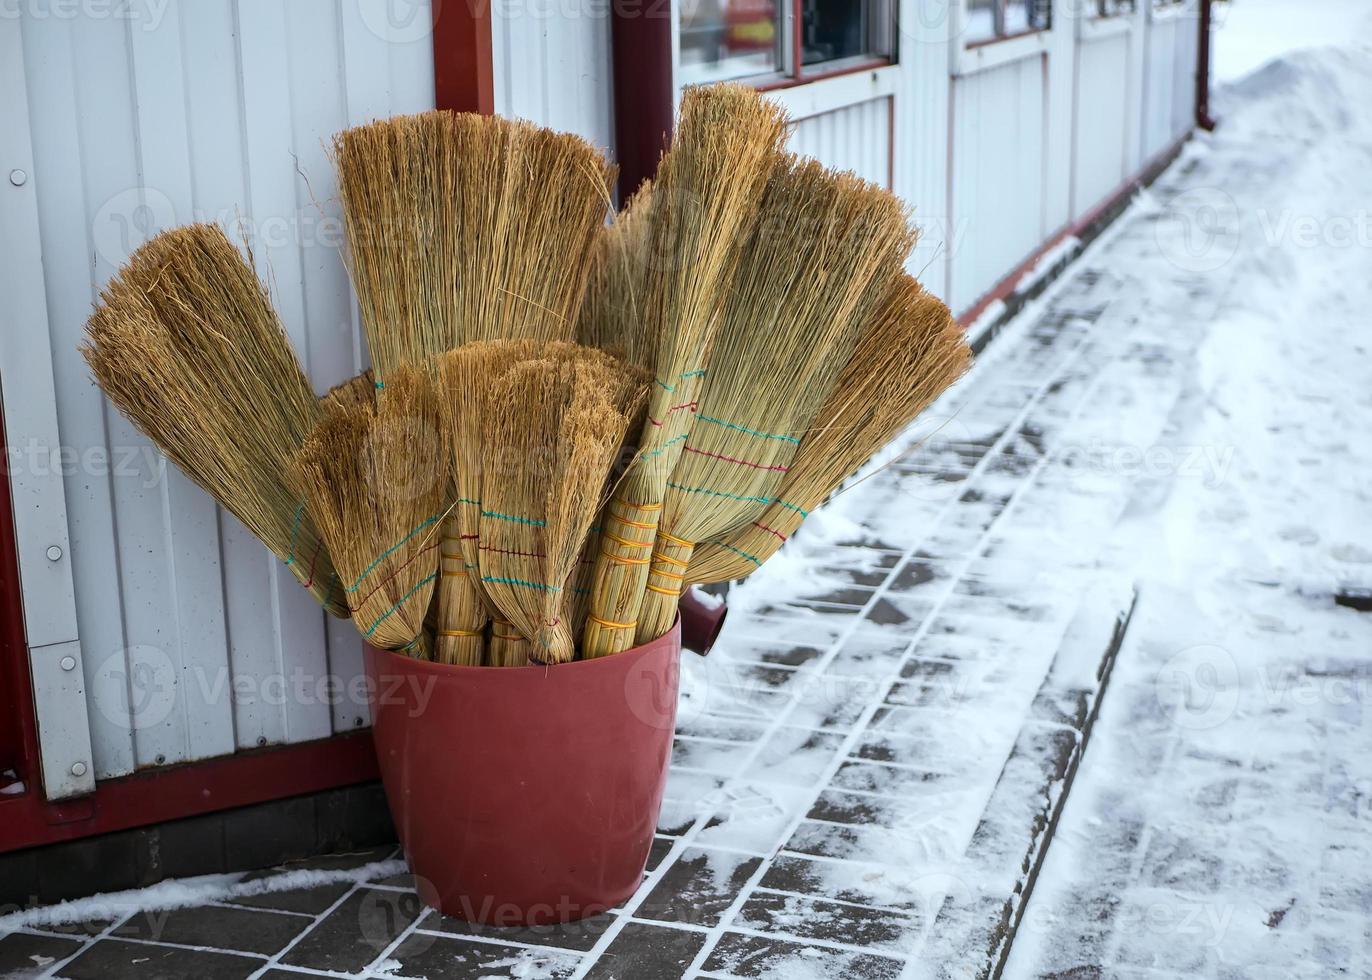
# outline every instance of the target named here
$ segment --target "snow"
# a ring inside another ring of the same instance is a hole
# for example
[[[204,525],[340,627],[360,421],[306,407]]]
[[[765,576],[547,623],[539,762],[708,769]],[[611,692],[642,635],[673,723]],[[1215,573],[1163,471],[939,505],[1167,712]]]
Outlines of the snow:
[[[406,872],[407,868],[403,860],[384,860],[348,869],[298,869],[249,879],[246,872],[208,875],[182,879],[169,879],[144,888],[100,894],[0,916],[0,935],[25,927],[47,927],[75,922],[120,920],[138,911],[164,911],[331,883],[368,881]]]
[[[1372,956],[1364,930],[1372,914],[1372,842],[1367,833],[1372,764],[1365,750],[1372,702],[1372,617],[1334,605],[1338,589],[1372,584],[1372,522],[1368,522],[1372,444],[1366,435],[1372,392],[1368,313],[1372,300],[1369,156],[1372,152],[1372,8],[1360,3],[1237,0],[1218,41],[1225,76],[1261,65],[1217,94],[1221,129],[1191,150],[1149,201],[1157,234],[1122,244],[1116,258],[1146,280],[1188,282],[1187,304],[1169,306],[1166,286],[1152,287],[1159,314],[1140,342],[1157,345],[1159,370],[1151,382],[1121,379],[1136,416],[1165,409],[1167,424],[1155,442],[1180,460],[1199,447],[1228,462],[1141,476],[1129,508],[1107,545],[1107,564],[1139,581],[1140,605],[1005,975],[1017,979],[1100,967],[1107,975],[1369,976]],[[1102,430],[1121,429],[1124,420],[1104,417]],[[1201,233],[1199,249],[1175,236]]]
[[[1364,0],[1233,0],[1214,5],[1217,30],[1215,37],[1213,69],[1215,80],[1220,83],[1236,81],[1271,60],[1296,50],[1343,44],[1363,32],[1372,16],[1372,6]]]

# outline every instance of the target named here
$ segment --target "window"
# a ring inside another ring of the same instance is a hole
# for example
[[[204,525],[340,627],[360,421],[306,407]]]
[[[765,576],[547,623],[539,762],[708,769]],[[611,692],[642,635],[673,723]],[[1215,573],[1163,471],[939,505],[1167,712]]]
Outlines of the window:
[[[867,66],[876,60],[893,60],[895,54],[893,14],[895,0],[682,0],[680,7],[680,69],[685,84],[697,84],[730,79],[750,78],[760,83],[798,79],[851,66]]]
[[[966,23],[965,38],[968,43],[978,43],[1046,29],[1051,26],[1051,0],[966,0]]]
[[[1097,0],[1097,14],[1101,17],[1111,17],[1119,15],[1135,13],[1136,7],[1136,0]]]

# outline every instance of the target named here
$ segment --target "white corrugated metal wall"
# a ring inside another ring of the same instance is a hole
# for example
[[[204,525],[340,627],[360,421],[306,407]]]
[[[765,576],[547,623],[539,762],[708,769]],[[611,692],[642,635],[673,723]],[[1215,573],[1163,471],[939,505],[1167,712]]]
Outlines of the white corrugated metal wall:
[[[60,630],[85,686],[40,699],[43,742],[49,796],[82,791],[95,779],[262,745],[310,740],[365,723],[365,707],[320,685],[331,674],[346,680],[360,673],[360,642],[348,624],[328,619],[256,539],[153,452],[92,385],[76,348],[96,293],[132,248],[160,228],[193,220],[231,222],[240,215],[280,314],[319,391],[359,371],[362,355],[351,296],[339,253],[338,212],[325,144],[334,131],[370,118],[433,107],[433,71],[427,2],[410,8],[335,0],[184,0],[167,4],[104,5],[109,15],[55,16],[47,6],[24,5],[18,18],[0,19],[6,54],[22,65],[21,97],[28,105],[24,131],[6,126],[7,171],[22,157],[32,178],[15,191],[31,195],[37,238],[6,244],[42,252],[41,278],[15,287],[40,292],[47,323],[42,366],[6,356],[2,369],[9,445],[34,445],[45,460],[58,445],[67,466],[11,473],[17,499],[40,480],[49,493],[41,511],[20,509],[20,526],[65,511],[65,528],[22,537],[21,558],[35,677],[52,669],[36,628],[52,598],[42,572],[52,564],[68,564],[76,600]],[[89,754],[79,776],[64,761],[82,755],[79,743],[47,765],[54,742],[82,739],[74,718],[83,711],[89,720]],[[43,430],[12,409],[38,398],[55,405],[56,427]],[[36,321],[5,328],[41,331]]]
[[[87,792],[94,779],[261,745],[308,740],[365,723],[365,707],[319,685],[329,674],[346,683],[360,671],[360,648],[351,627],[325,618],[255,539],[151,451],[90,384],[75,347],[96,291],[133,247],[158,228],[193,219],[230,220],[240,212],[283,319],[320,391],[358,370],[364,357],[339,252],[337,209],[324,144],[333,132],[358,121],[432,106],[433,72],[427,1],[339,0],[140,0],[119,17],[34,16],[35,4],[0,22],[0,131],[5,134],[3,169],[27,172],[0,196],[1,237],[12,260],[0,266],[8,322],[0,336],[0,361],[29,633],[49,796]],[[1079,2],[1058,0],[1053,30],[1029,45],[966,50],[958,8],[945,0],[900,0],[899,64],[776,91],[795,119],[793,147],[892,188],[911,203],[925,234],[909,266],[956,309],[965,309],[1041,244],[1191,128],[1197,29],[1190,6],[1157,14],[1143,0],[1126,27],[1094,30],[1078,24]],[[608,9],[593,0],[558,6],[532,1],[492,8],[496,109],[611,144],[613,132]]]

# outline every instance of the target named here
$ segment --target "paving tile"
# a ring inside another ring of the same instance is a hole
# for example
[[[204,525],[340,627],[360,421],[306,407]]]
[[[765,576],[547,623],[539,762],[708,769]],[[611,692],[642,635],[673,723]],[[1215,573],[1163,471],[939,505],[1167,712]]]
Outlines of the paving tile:
[[[839,735],[816,732],[805,729],[784,727],[778,729],[763,746],[757,758],[744,774],[748,780],[811,786],[820,777],[842,745],[843,738]]]
[[[921,923],[917,917],[904,913],[799,896],[758,893],[749,898],[733,921],[736,926],[767,933],[778,933],[801,939],[816,939],[884,952],[908,955],[916,946]]]
[[[230,899],[231,904],[271,910],[318,915],[323,913],[348,891],[354,885],[349,880],[306,888],[292,889]]]
[[[671,760],[672,767],[699,770],[723,776],[730,776],[737,772],[752,754],[752,746],[745,743],[720,741],[679,736],[674,739]]]
[[[469,922],[448,916],[431,909],[421,919],[419,929],[444,933],[460,937],[476,938],[508,943],[543,946],[576,951],[590,950],[617,918],[613,913],[589,917],[571,922],[536,926],[495,926]]]
[[[81,948],[82,941],[61,937],[20,933],[11,933],[0,937],[0,977],[16,978],[38,974],[54,962],[67,958]]]
[[[646,865],[645,871],[651,873],[670,852],[675,843],[674,839],[663,837],[655,837],[651,846]]]
[[[774,852],[777,844],[793,821],[809,804],[813,795],[812,787],[735,781],[720,793],[715,812],[695,836],[695,843],[705,847],[717,844],[729,849],[764,856]]]
[[[824,670],[827,675],[883,678],[897,672],[911,640],[906,636],[894,636],[886,631],[858,630],[847,638]]]
[[[340,972],[354,972],[362,969],[384,950],[421,912],[422,906],[417,896],[411,893],[376,889],[360,889],[307,932],[281,959],[281,963]]]
[[[264,965],[264,959],[241,955],[188,949],[114,939],[103,939],[96,942],[61,969],[57,976],[64,980],[114,980],[125,977],[135,977],[139,980],[245,980]]]
[[[137,939],[274,956],[313,923],[303,916],[219,906],[198,906],[166,911],[147,911],[134,914],[110,932],[116,938]]]
[[[956,782],[949,774],[906,767],[891,766],[880,763],[853,760],[845,762],[836,773],[830,784],[834,788],[893,796],[922,795],[940,791],[945,785]]]
[[[492,980],[496,978],[537,977],[541,980],[560,980],[573,974],[582,960],[579,954],[543,949],[536,949],[428,934],[412,933],[388,957],[391,969],[381,975],[432,980]]]
[[[847,980],[898,980],[903,964],[897,959],[832,949],[735,933],[726,933],[711,953],[704,966],[705,971],[729,976],[773,980],[799,976],[843,978]]]
[[[706,938],[704,933],[628,921],[586,976],[585,980],[675,980],[685,976],[690,965],[703,946]]]
[[[687,849],[667,870],[654,888],[639,905],[636,915],[641,918],[680,923],[703,927],[711,927],[717,924],[721,915],[732,903],[761,862],[761,858],[722,851],[692,847]]]
[[[947,880],[947,875],[922,868],[909,869],[835,860],[817,860],[804,856],[781,853],[772,861],[759,882],[760,889],[791,893],[930,916],[937,911]]]

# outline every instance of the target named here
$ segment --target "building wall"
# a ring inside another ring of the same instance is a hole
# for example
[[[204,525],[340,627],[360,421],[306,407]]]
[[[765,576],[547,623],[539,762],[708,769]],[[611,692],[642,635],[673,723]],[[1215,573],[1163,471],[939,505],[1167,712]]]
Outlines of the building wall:
[[[338,249],[341,238],[327,140],[346,125],[433,105],[433,61],[427,1],[358,3],[348,0],[138,0],[122,18],[23,16],[0,18],[0,165],[31,175],[0,193],[0,294],[11,322],[0,333],[0,373],[46,789],[51,798],[88,792],[96,779],[273,744],[307,741],[367,723],[365,706],[320,687],[321,677],[349,681],[361,671],[359,642],[349,624],[328,620],[258,542],[152,451],[93,387],[75,347],[97,291],[134,247],[159,228],[192,220],[239,221],[315,386],[321,392],[365,365],[357,319]],[[892,188],[910,203],[923,235],[908,267],[956,310],[967,310],[1042,245],[1089,211],[1191,127],[1196,51],[1195,13],[1155,15],[1145,0],[1127,22],[1102,27],[1083,22],[1077,0],[1058,0],[1054,29],[1039,39],[966,49],[959,6],[946,0],[900,0],[899,64],[772,92],[792,113],[794,149]],[[575,132],[608,149],[614,140],[608,7],[593,0],[492,5],[496,111]]]
[[[349,624],[328,619],[261,544],[151,449],[92,384],[76,346],[98,290],[133,248],[158,229],[198,219],[240,224],[309,375],[320,392],[357,372],[364,362],[354,308],[339,251],[338,208],[326,145],[331,134],[353,123],[433,106],[432,52],[426,5],[388,22],[381,8],[342,0],[179,0],[164,8],[133,4],[130,16],[23,16],[0,19],[4,51],[21,87],[5,89],[6,171],[22,164],[33,177],[20,189],[30,221],[5,224],[5,252],[42,257],[38,273],[0,293],[29,296],[35,315],[21,325],[28,340],[20,352],[11,323],[1,371],[9,446],[34,449],[34,462],[10,472],[17,502],[41,497],[42,507],[17,507],[20,556],[49,796],[81,792],[95,779],[267,745],[310,740],[366,723],[365,707],[316,695],[317,679],[331,673],[349,679],[360,672],[360,644]],[[19,408],[37,400],[51,410],[42,420]],[[59,654],[76,658],[77,669],[61,674]],[[74,776],[67,759],[85,761],[85,773]],[[65,569],[66,583],[53,582],[53,565]],[[58,445],[68,465],[50,465]],[[308,694],[289,693],[294,677]]]

